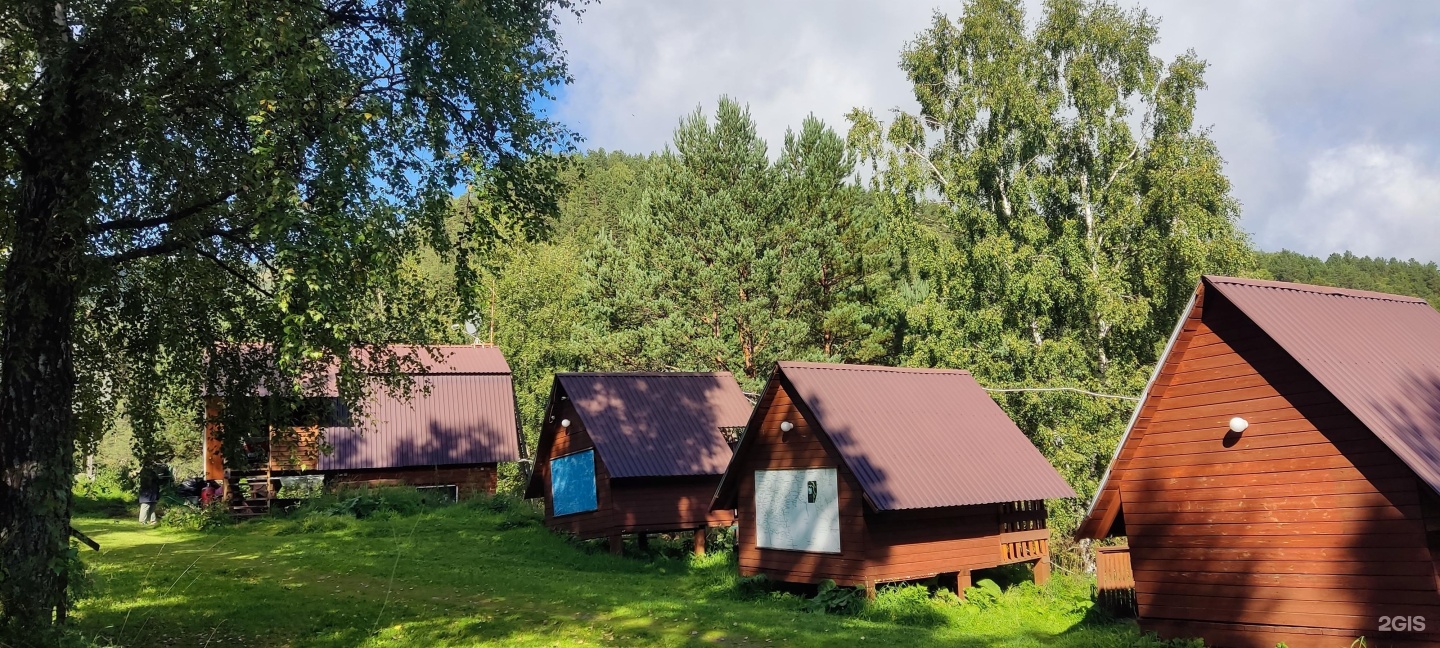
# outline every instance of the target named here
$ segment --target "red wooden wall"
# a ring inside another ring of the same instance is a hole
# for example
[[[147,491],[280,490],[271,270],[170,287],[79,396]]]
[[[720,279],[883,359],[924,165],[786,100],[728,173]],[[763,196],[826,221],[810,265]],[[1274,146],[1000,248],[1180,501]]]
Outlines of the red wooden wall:
[[[741,463],[731,469],[742,471],[738,491],[739,532],[737,546],[740,574],[746,576],[763,573],[774,579],[792,582],[817,582],[828,578],[842,585],[858,586],[866,584],[866,556],[867,538],[861,489],[850,471],[820,440],[810,422],[805,419],[783,388],[767,390],[758,406],[764,413],[758,427]],[[754,471],[799,468],[837,468],[841,555],[758,548],[756,544],[754,496]],[[789,420],[794,426],[790,432],[782,433],[779,423]]]
[[[1346,646],[1363,635],[1369,646],[1437,645],[1440,634],[1440,597],[1416,477],[1379,440],[1259,329],[1218,294],[1202,295],[1165,364],[1115,470],[1124,533],[1128,535],[1141,626],[1164,637],[1203,636],[1211,645],[1271,648],[1282,640],[1292,646]],[[1430,632],[1379,632],[1381,616],[1424,616]],[[1238,415],[1251,423],[1242,435],[1228,433],[1228,421]]]
[[[595,474],[597,490],[597,507],[595,511],[578,513],[558,517],[554,516],[550,486],[550,459],[593,448],[593,443],[569,400],[565,399],[554,411],[554,421],[545,424],[553,427],[550,447],[541,449],[537,457],[536,470],[545,487],[545,522],[551,529],[572,534],[581,538],[595,538],[609,536],[614,526],[611,481],[603,460],[596,452]],[[572,424],[567,428],[560,426],[560,420],[569,419]]]
[[[480,495],[494,495],[499,484],[496,463],[489,463],[465,466],[413,467],[350,471],[326,473],[327,484],[348,484],[353,485],[368,484],[372,486],[435,486],[456,485],[458,498],[464,499]]]

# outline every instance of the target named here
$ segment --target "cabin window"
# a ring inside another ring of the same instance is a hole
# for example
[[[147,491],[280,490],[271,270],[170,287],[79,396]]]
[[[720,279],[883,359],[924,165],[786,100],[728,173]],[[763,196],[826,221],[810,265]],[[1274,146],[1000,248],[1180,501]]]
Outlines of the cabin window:
[[[417,489],[425,498],[434,498],[438,501],[444,501],[453,502],[458,501],[458,486],[454,484],[446,485],[419,486]]]
[[[552,510],[554,517],[597,510],[598,506],[595,475],[595,464],[593,448],[551,459],[550,464]]]
[[[838,504],[838,478],[834,467],[793,470],[758,470],[754,474],[757,545],[762,548],[828,553],[841,553]]]

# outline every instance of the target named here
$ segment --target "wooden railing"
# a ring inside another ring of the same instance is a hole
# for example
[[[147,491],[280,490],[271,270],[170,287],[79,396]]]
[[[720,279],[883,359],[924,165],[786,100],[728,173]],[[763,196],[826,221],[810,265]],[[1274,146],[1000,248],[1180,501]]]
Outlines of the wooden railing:
[[[1000,505],[1000,530],[1002,534],[1023,531],[1031,531],[1046,528],[1046,511],[1043,500],[1032,500],[1004,503]]]
[[[1048,530],[1039,530],[1045,537],[1034,537],[1030,539],[1023,539],[1012,537],[1026,534],[1001,534],[1001,563],[1006,564],[1040,559],[1048,555]]]
[[[999,518],[1000,563],[1005,564],[1038,560],[1048,556],[1048,545],[1050,534],[1047,527],[1046,512],[1043,500],[1030,500],[1004,503],[1000,505]]]

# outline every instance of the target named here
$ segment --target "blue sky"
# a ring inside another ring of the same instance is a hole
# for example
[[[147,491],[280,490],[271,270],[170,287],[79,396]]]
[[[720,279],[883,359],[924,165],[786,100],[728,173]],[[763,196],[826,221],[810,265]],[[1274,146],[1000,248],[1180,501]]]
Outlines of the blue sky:
[[[1157,54],[1167,59],[1190,48],[1209,62],[1208,87],[1199,100],[1199,121],[1212,129],[1243,210],[1242,224],[1262,249],[1287,248],[1321,256],[1346,249],[1362,254],[1440,261],[1440,65],[1440,3],[1394,2],[1367,4],[1326,0],[1261,2],[1153,0],[1137,4],[1162,19]],[[912,109],[915,103],[897,61],[902,46],[927,25],[934,10],[958,15],[960,2],[761,0],[656,3],[627,0],[604,0],[561,27],[576,83],[558,93],[553,114],[586,137],[585,147],[643,152],[663,149],[680,117],[727,94],[749,104],[763,134],[777,147],[785,130],[812,112],[841,129],[845,112],[858,105],[885,115],[891,108]]]

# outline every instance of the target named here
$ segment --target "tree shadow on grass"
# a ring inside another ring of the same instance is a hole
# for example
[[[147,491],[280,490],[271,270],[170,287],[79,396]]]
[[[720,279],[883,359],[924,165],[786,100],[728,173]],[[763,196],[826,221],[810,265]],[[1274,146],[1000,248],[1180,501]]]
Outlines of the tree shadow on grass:
[[[367,533],[349,529],[312,534],[276,535],[277,522],[248,523],[214,534],[141,533],[119,537],[127,527],[112,523],[94,533],[111,549],[95,563],[101,587],[98,597],[77,608],[77,625],[87,636],[121,645],[315,646],[325,648],[361,645],[572,645],[576,639],[621,645],[829,645],[840,643],[961,646],[1106,645],[1086,641],[1107,636],[1104,627],[973,632],[953,625],[923,628],[804,613],[794,599],[739,601],[724,581],[729,562],[694,562],[666,559],[647,561],[586,554],[539,527],[498,531],[498,517],[454,507],[430,514],[359,523]]]

